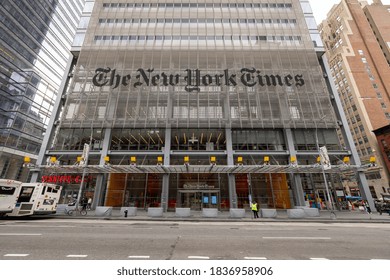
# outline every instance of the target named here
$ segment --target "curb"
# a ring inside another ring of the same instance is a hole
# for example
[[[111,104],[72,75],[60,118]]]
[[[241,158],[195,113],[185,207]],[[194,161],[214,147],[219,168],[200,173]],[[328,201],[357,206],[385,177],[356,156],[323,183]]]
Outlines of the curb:
[[[344,218],[332,219],[328,218],[320,219],[316,218],[310,219],[306,218],[300,219],[276,218],[260,218],[255,220],[250,218],[208,218],[188,217],[184,218],[168,217],[129,217],[127,218],[119,216],[109,216],[105,217],[91,216],[78,216],[56,215],[49,218],[73,219],[77,219],[84,220],[82,219],[94,220],[113,220],[111,221],[119,220],[117,221],[144,222],[156,221],[165,222],[192,222],[196,223],[203,222],[242,222],[265,223],[275,223],[279,222],[292,223],[379,223],[381,224],[390,223],[390,215],[388,219],[384,218],[378,219],[352,219]],[[44,216],[38,217],[35,218],[45,218]]]

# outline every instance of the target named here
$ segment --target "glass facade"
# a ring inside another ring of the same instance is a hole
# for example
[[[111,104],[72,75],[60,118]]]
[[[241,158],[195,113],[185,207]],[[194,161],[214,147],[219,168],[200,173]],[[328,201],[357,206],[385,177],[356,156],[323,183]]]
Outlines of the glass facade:
[[[68,94],[65,116],[62,120],[62,126],[82,127],[92,120],[97,125],[109,122],[112,127],[161,128],[165,127],[218,128],[229,126],[233,128],[281,128],[292,127],[309,128],[314,126],[335,127],[335,120],[315,51],[306,26],[302,19],[302,11],[298,3],[254,3],[196,3],[137,3],[118,3],[97,1],[74,73],[74,79]]]
[[[66,66],[70,57],[70,48],[83,6],[83,1],[62,1],[52,0],[40,1],[26,0],[16,1],[2,0],[0,7],[0,59],[1,63],[0,74],[0,164],[1,178],[14,179],[24,181],[28,180],[28,170],[23,168],[24,156],[29,156],[33,163],[37,157],[54,105],[65,71]]]
[[[60,158],[60,165],[73,165],[86,144],[90,144],[89,165],[101,168],[108,162],[118,170],[94,175],[93,183],[88,185],[84,195],[93,196],[95,205],[148,207],[160,206],[167,210],[185,206],[193,209],[247,207],[249,194],[265,207],[286,208],[304,204],[302,185],[310,192],[314,192],[314,181],[310,184],[302,184],[298,174],[274,173],[260,174],[202,171],[201,166],[210,166],[212,156],[221,168],[234,166],[239,155],[244,155],[243,165],[263,164],[265,155],[270,155],[272,164],[289,165],[291,155],[299,155],[300,164],[315,164],[318,155],[316,143],[324,145],[335,155],[345,154],[338,141],[336,130],[339,126],[315,47],[308,24],[309,11],[303,10],[307,1],[289,0],[234,1],[117,1],[97,0],[88,14],[83,16],[85,24],[77,40],[77,60],[72,71],[69,86],[64,94],[62,113],[57,116],[58,126],[45,152]],[[66,199],[78,190],[79,184],[69,184]],[[131,167],[136,173],[119,171]],[[153,172],[150,167],[161,166]],[[336,156],[331,161],[338,161]]]

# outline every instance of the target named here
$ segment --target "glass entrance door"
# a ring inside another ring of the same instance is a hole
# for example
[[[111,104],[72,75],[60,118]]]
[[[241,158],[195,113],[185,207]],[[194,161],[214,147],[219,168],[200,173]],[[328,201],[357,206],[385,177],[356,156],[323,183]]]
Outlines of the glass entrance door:
[[[184,192],[180,192],[180,195],[181,207],[185,208],[189,208],[192,210],[201,210],[202,206],[201,204],[202,198],[201,193],[197,192],[190,192],[186,191]]]
[[[192,210],[196,210],[200,211],[204,208],[218,208],[219,202],[219,192],[217,191],[203,191],[183,190],[179,190],[179,203],[178,207],[189,208]]]
[[[218,208],[219,202],[219,197],[218,192],[202,192],[202,208]]]

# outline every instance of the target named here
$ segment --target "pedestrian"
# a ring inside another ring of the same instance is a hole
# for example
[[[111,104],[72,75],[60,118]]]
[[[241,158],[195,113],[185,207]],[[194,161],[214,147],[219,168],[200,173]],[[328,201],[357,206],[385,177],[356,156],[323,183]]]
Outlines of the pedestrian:
[[[253,213],[254,217],[255,218],[259,218],[258,213],[258,209],[257,202],[253,201],[255,202],[252,202],[251,209]]]
[[[371,210],[369,205],[367,200],[366,202],[365,200],[364,205],[368,214],[371,214]]]
[[[352,205],[350,201],[347,201],[348,205],[348,210],[351,211],[352,209]]]
[[[89,196],[87,206],[89,210],[91,210],[92,200],[91,196],[90,198]]]
[[[82,210],[86,210],[88,202],[88,199],[85,197],[83,197],[81,201],[82,206]]]

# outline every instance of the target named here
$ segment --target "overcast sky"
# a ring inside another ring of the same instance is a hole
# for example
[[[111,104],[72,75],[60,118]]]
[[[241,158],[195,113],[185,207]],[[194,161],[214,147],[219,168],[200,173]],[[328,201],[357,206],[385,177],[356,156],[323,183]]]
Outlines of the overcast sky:
[[[341,0],[309,0],[315,17],[316,19],[317,24],[321,23],[322,20],[325,19],[327,14],[330,10],[334,4],[337,4],[341,2]],[[383,5],[390,5],[390,0],[382,0]],[[368,3],[372,1],[368,0]]]

